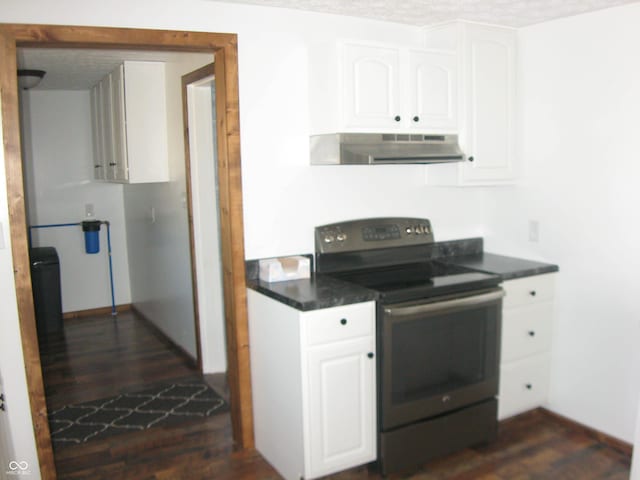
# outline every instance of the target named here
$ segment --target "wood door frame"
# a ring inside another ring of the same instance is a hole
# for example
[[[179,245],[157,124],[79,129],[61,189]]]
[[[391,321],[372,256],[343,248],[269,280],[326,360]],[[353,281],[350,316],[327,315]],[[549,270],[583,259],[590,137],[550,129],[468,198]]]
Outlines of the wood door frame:
[[[237,39],[236,34],[94,27],[15,24],[0,24],[0,105],[3,117],[4,149],[12,254],[19,320],[30,405],[40,469],[44,479],[56,479],[56,474],[49,428],[35,322],[28,250],[20,134],[16,55],[18,47],[159,50],[212,53],[215,57],[216,108],[218,145],[218,158],[217,169],[220,199],[220,223],[229,385],[234,444],[239,448],[254,448],[247,318],[240,147]]]
[[[185,161],[186,192],[187,198],[188,221],[190,248],[191,270],[191,274],[193,289],[193,305],[194,311],[197,353],[197,362],[199,370],[203,372],[202,350],[201,339],[199,303],[198,291],[199,292],[196,263],[195,233],[193,215],[193,200],[191,166],[191,154],[189,128],[189,117],[187,88],[189,84],[205,78],[213,76],[215,81],[215,63],[211,63],[203,66],[193,71],[182,76],[181,81],[181,86],[183,121]],[[215,203],[219,213],[220,202],[217,198]]]

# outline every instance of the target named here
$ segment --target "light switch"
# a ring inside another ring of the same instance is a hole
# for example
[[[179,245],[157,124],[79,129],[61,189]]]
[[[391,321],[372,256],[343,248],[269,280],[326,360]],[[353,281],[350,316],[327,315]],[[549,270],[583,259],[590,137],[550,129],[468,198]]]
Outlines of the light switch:
[[[539,222],[536,220],[530,220],[529,223],[529,241],[532,242],[538,242],[539,240]]]

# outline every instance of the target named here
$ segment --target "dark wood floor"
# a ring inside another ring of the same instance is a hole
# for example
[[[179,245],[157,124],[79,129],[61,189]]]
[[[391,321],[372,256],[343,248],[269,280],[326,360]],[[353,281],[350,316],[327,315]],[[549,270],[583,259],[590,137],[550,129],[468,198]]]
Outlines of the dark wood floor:
[[[54,410],[67,404],[82,402],[104,398],[147,385],[199,374],[193,361],[187,358],[131,311],[119,313],[116,318],[109,315],[84,317],[65,320],[64,334],[50,335],[40,342],[41,359],[48,408]]]
[[[279,475],[255,452],[233,452],[229,414],[222,414],[207,419],[172,427],[160,427],[55,450],[56,465],[60,479],[195,480],[204,479],[229,480],[280,479]],[[567,480],[628,479],[630,467],[629,454],[602,443],[595,437],[542,411],[538,410],[501,422],[498,440],[490,445],[466,450],[425,465],[420,471],[390,476],[390,479],[409,478],[413,480],[519,480],[540,479]],[[193,376],[194,371],[180,353],[171,348],[131,314],[122,316],[117,327],[111,324],[112,318],[77,319],[69,322],[66,328],[66,348],[44,353],[47,390],[58,404],[80,401],[106,392],[106,396],[115,394],[113,388],[133,389],[137,381],[141,385],[182,376]],[[360,467],[328,477],[337,480],[382,479],[373,468]],[[108,357],[115,357],[110,367]],[[93,393],[82,392],[84,386]]]

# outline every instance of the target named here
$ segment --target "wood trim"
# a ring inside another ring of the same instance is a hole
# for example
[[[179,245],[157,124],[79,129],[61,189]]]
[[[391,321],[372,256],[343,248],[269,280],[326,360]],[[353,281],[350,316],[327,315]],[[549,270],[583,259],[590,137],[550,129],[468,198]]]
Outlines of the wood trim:
[[[242,197],[235,192],[242,192],[240,153],[238,75],[237,64],[237,48],[235,37],[232,43],[217,51],[214,64],[216,84],[216,106],[218,161],[218,181],[220,205],[221,247],[225,309],[225,322],[227,338],[227,357],[235,360],[228,364],[228,375],[233,433],[239,436],[235,440],[247,448],[254,448],[253,421],[247,313],[246,286],[246,278],[244,262],[244,243]]]
[[[184,147],[187,207],[190,249],[191,274],[193,289],[193,303],[195,323],[197,354],[197,362],[198,368],[202,373],[203,367],[201,341],[200,320],[198,287],[196,263],[195,236],[193,218],[193,209],[191,165],[188,109],[187,86],[194,82],[213,75],[214,73],[214,64],[210,63],[194,71],[182,76],[182,95]]]
[[[632,456],[633,450],[633,445],[617,438],[604,433],[549,410],[541,407],[542,408],[538,408],[539,412],[572,429],[580,431],[596,439],[601,443],[606,445],[630,457]]]
[[[239,115],[237,38],[235,34],[95,27],[13,24],[0,24],[0,75],[1,107],[4,119],[3,126],[10,226],[19,318],[34,428],[42,478],[51,480],[56,477],[47,418],[34,315],[28,255],[19,125],[19,109],[16,74],[16,46],[59,48],[146,49],[213,53],[215,57],[218,153],[218,176],[220,187],[221,237],[231,412],[235,447],[250,448],[254,447],[249,357],[244,250]]]
[[[183,94],[184,94],[183,99],[183,106],[186,106],[186,87],[190,84],[214,75],[215,73],[214,67],[214,63],[210,63],[199,68],[192,72],[186,74],[182,76]],[[185,130],[188,129],[188,124],[185,124]],[[186,144],[188,147],[188,142]]]
[[[190,365],[197,368],[198,364],[198,360],[192,356],[189,352],[175,342],[163,331],[146,315],[134,305],[131,305],[131,310],[153,333],[155,335],[186,359]]]
[[[112,307],[109,306],[105,307],[81,310],[62,313],[63,320],[73,319],[99,315],[100,316],[107,315],[112,313]],[[116,306],[116,313],[125,312],[131,310],[132,306],[131,304],[122,304]]]

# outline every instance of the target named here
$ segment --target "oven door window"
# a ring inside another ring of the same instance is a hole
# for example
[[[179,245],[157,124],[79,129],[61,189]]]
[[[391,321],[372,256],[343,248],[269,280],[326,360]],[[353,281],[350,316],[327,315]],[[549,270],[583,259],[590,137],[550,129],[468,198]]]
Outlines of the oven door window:
[[[383,424],[396,426],[466,406],[489,398],[497,394],[501,306],[501,290],[493,295],[482,295],[466,297],[464,302],[453,300],[423,305],[393,306],[384,309],[382,338],[383,360],[381,385],[382,389]]]

